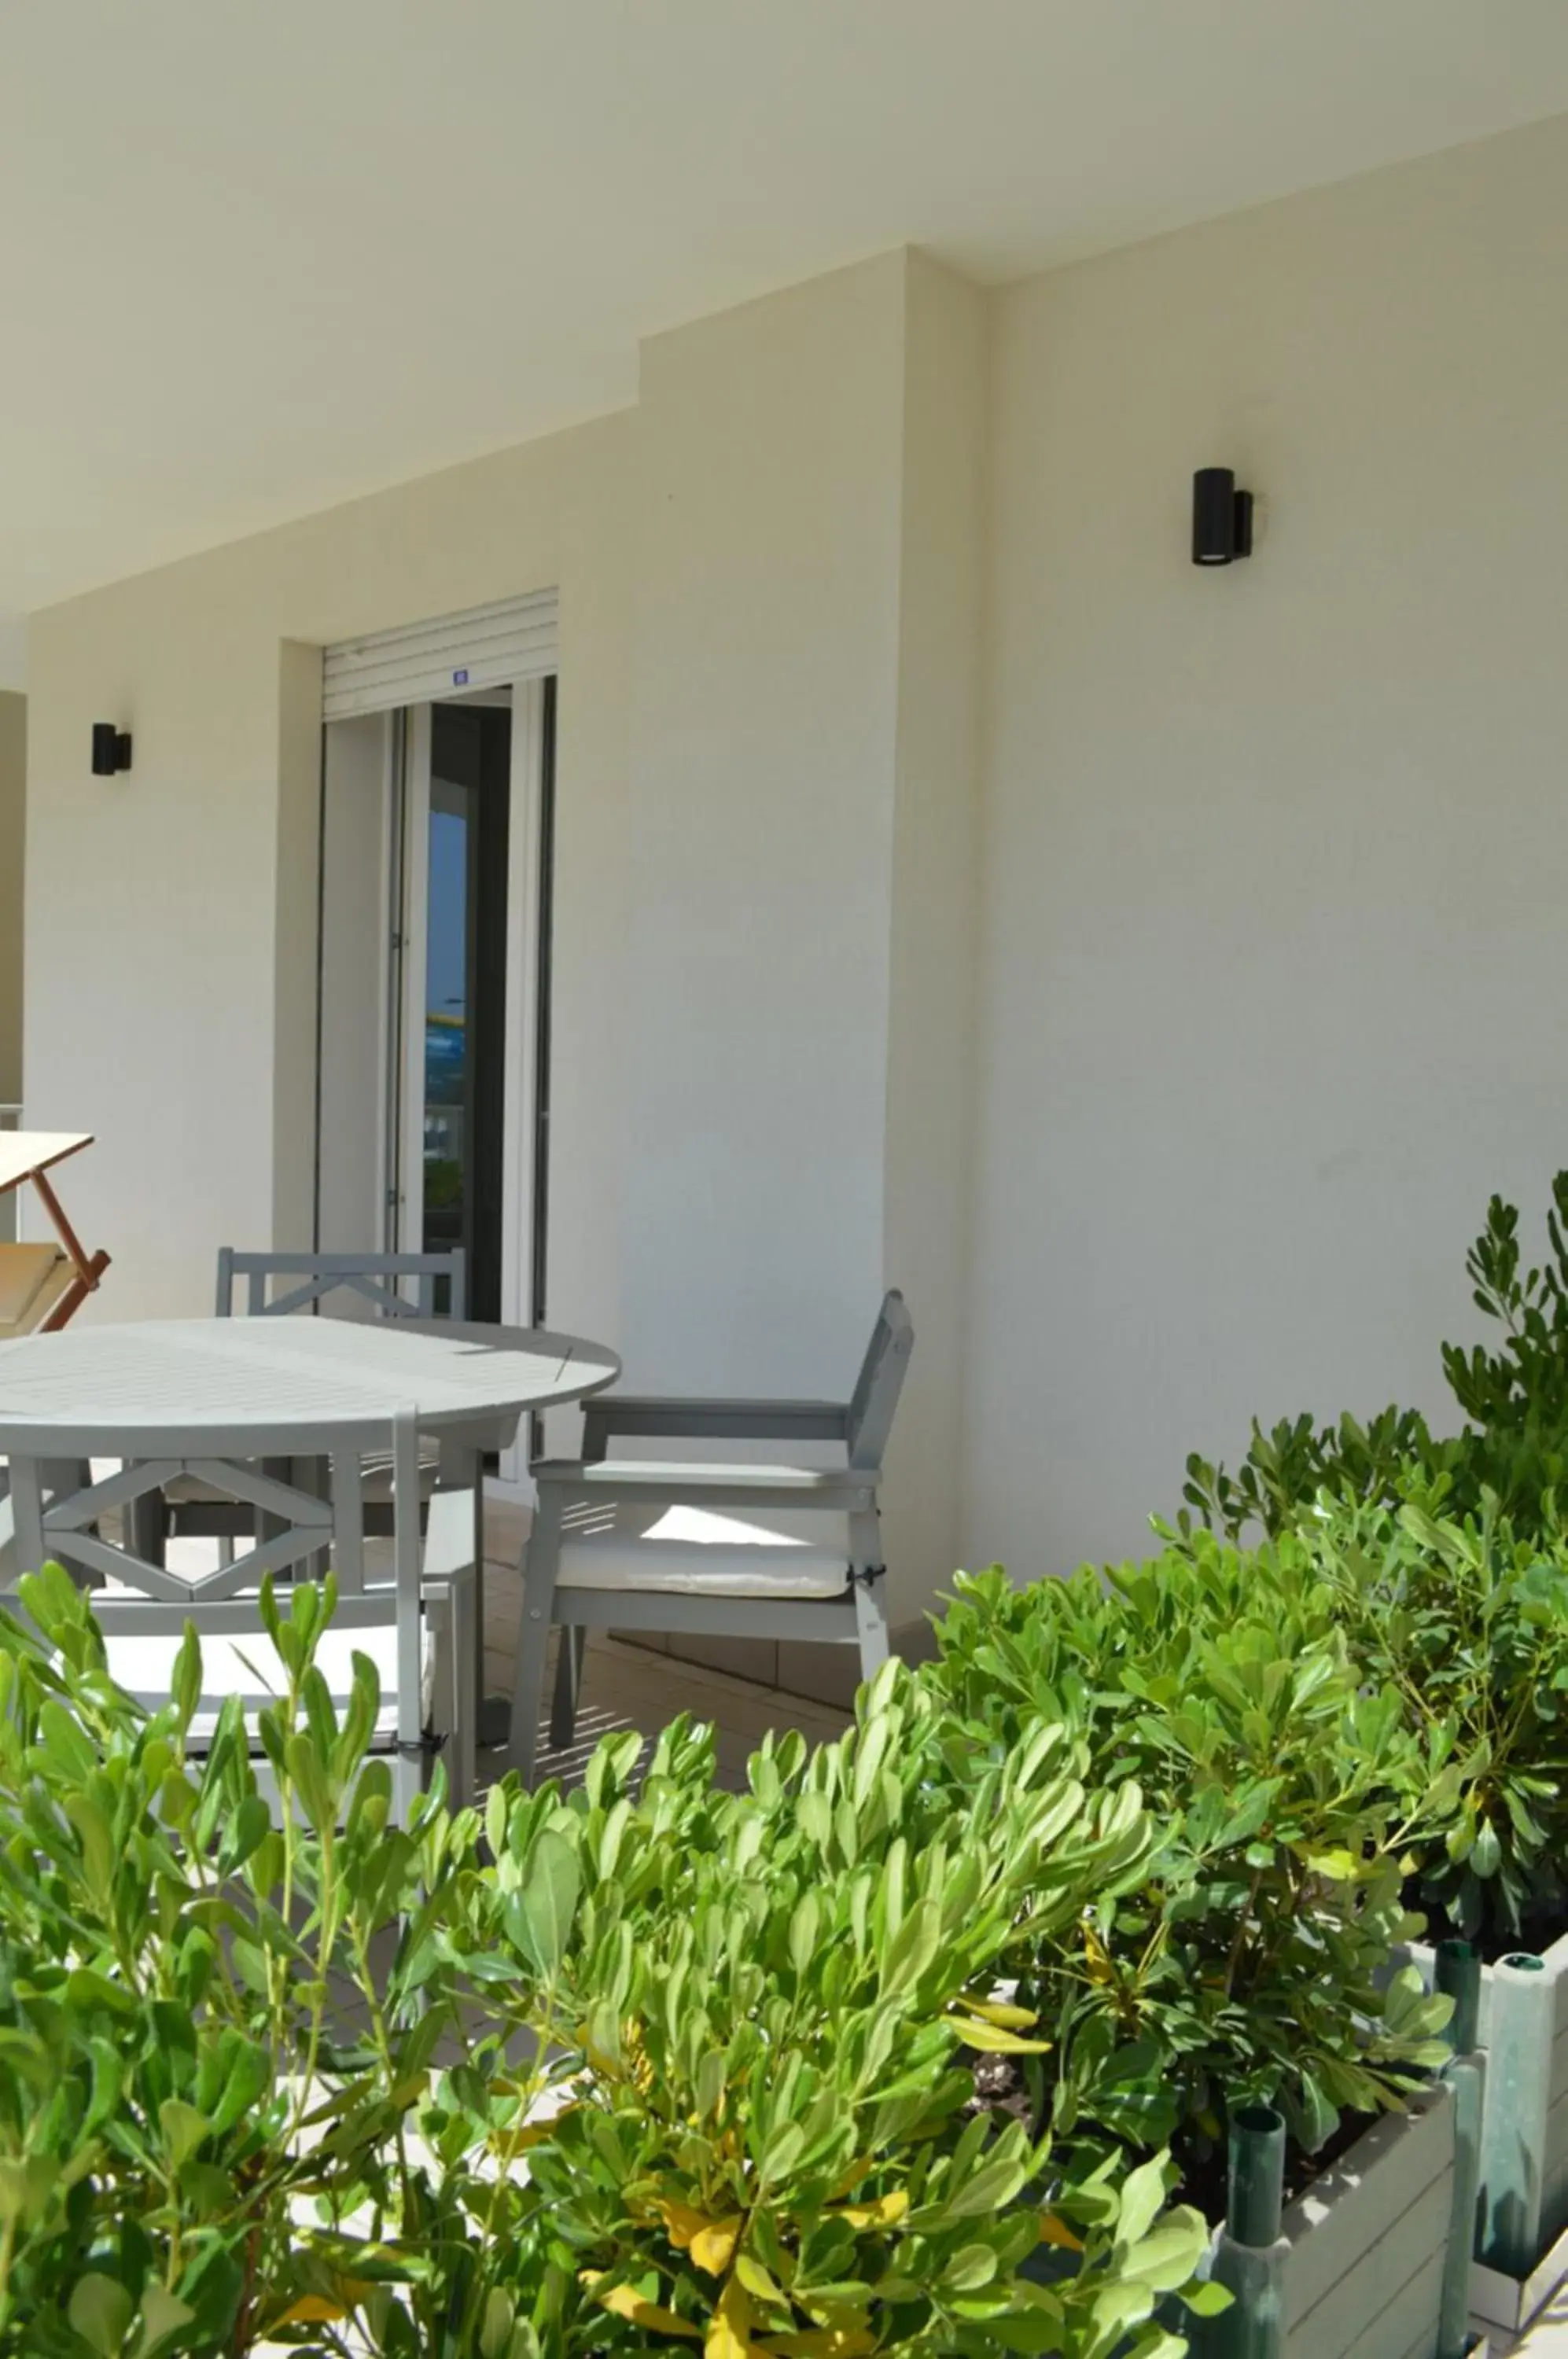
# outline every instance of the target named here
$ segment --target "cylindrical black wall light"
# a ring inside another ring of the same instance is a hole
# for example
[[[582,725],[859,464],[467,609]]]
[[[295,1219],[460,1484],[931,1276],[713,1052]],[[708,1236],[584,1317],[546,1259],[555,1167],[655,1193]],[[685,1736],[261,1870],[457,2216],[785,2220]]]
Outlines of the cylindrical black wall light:
[[[1253,496],[1250,492],[1236,489],[1234,470],[1212,466],[1196,471],[1193,481],[1192,562],[1202,566],[1225,565],[1251,554]]]
[[[92,769],[94,776],[113,776],[130,769],[132,762],[132,739],[129,734],[119,731],[114,723],[93,723],[92,737]]]

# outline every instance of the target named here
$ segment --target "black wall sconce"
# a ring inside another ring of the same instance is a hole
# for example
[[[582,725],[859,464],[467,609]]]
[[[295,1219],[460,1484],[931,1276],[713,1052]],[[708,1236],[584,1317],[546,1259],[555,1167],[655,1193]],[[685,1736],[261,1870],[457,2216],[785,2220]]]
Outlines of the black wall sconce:
[[[1197,470],[1193,481],[1192,561],[1199,566],[1225,565],[1252,554],[1253,494],[1236,488],[1234,470],[1214,467]]]
[[[92,745],[92,769],[94,776],[113,776],[132,767],[132,738],[130,734],[120,732],[113,723],[93,723]]]

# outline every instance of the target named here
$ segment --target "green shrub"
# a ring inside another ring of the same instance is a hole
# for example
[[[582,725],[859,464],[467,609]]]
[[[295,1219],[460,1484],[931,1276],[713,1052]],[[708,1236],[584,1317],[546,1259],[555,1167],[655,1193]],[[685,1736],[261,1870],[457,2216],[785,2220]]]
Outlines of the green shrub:
[[[1528,1267],[1520,1256],[1518,1211],[1495,1195],[1465,1264],[1476,1306],[1502,1330],[1497,1347],[1442,1345],[1443,1372],[1465,1422],[1457,1436],[1437,1440],[1418,1412],[1389,1407],[1364,1427],[1348,1415],[1321,1428],[1305,1415],[1254,1435],[1238,1473],[1191,1456],[1176,1540],[1192,1538],[1193,1519],[1235,1539],[1249,1528],[1304,1536],[1334,1593],[1333,1612],[1370,1678],[1399,1693],[1410,1729],[1428,1741],[1442,1728],[1461,1768],[1461,1810],[1439,1843],[1420,1845],[1411,1897],[1441,1912],[1442,1923],[1496,1954],[1527,1938],[1543,1942],[1563,1931],[1568,1909],[1563,1858],[1568,1832],[1568,1754],[1560,1704],[1568,1677],[1568,1555],[1556,1497],[1568,1466],[1568,1171],[1554,1179],[1544,1260]]]
[[[0,2351],[74,2359],[245,2353],[261,2342],[318,2353],[522,2359],[702,2347],[705,2355],[1022,2351],[1169,2359],[1185,2345],[1153,2318],[1162,2298],[1214,2299],[1189,2282],[1204,2233],[1196,2214],[1163,2210],[1168,2168],[1094,2169],[974,2106],[973,2058],[1027,2043],[1016,2011],[991,2002],[997,1961],[1018,1937],[1061,1940],[1085,1909],[1142,1879],[1153,1835],[1135,1786],[1086,1790],[1064,1737],[1043,1730],[958,1790],[929,1776],[939,1710],[898,1666],[884,1674],[841,1745],[765,1745],[745,1796],[716,1791],[710,1741],[677,1723],[634,1792],[635,1739],[602,1746],[579,1794],[494,1789],[483,1815],[449,1812],[437,1787],[407,1832],[391,1824],[387,1765],[365,1755],[378,1699],[365,1660],[341,1726],[311,1655],[333,1593],[300,1585],[287,1620],[266,1609],[290,1686],[257,1723],[280,1803],[278,1825],[257,1788],[239,1708],[228,1707],[204,1761],[186,1752],[201,1665],[188,1637],[170,1707],[149,1717],[111,1686],[89,1607],[58,1567],[23,1583],[45,1650],[19,1620],[0,1616]],[[1054,2285],[1019,2275],[1043,2233],[1073,2259]]]
[[[1321,1426],[1309,1414],[1279,1421],[1266,1434],[1255,1419],[1250,1448],[1236,1475],[1194,1453],[1187,1461],[1182,1525],[1194,1510],[1204,1524],[1236,1540],[1251,1527],[1273,1536],[1299,1523],[1325,1490],[1337,1500],[1397,1506],[1412,1480],[1419,1489],[1443,1483],[1452,1513],[1480,1514],[1491,1498],[1523,1528],[1533,1529],[1552,1514],[1550,1502],[1568,1466],[1568,1174],[1557,1174],[1547,1220],[1549,1256],[1540,1266],[1521,1266],[1518,1211],[1494,1195],[1484,1229],[1465,1257],[1475,1305],[1506,1331],[1497,1350],[1442,1344],[1442,1365],[1465,1424],[1457,1437],[1436,1439],[1420,1412],[1390,1406],[1364,1425],[1348,1414]]]
[[[530,2166],[594,2299],[636,2324],[645,2302],[707,2334],[714,2359],[743,2352],[926,2352],[1102,2348],[1103,2310],[1128,2331],[1190,2277],[1203,2234],[1192,2215],[1152,2227],[1164,2175],[1116,2192],[1105,2181],[1063,2182],[1047,2141],[974,2114],[970,2058],[1019,2041],[983,1996],[1019,1925],[1064,1929],[1094,1896],[1138,1878],[1152,1837],[1135,1789],[1091,1801],[1049,1730],[982,1774],[957,1801],[937,1802],[920,1773],[931,1703],[895,1664],[864,1699],[856,1727],[839,1744],[810,1750],[797,1735],[766,1743],[751,1763],[748,1795],[710,1798],[699,1840],[681,1831],[680,1884],[653,1912],[632,1901],[622,1881],[625,1850],[668,1805],[656,1775],[635,1803],[606,1771],[583,1810],[555,1801],[491,1805],[499,1870],[474,1938],[526,1965],[531,1940],[514,1902],[530,1847],[546,1844],[577,1913],[578,1940],[561,1955],[554,2036],[575,2103]],[[1016,2276],[1038,2241],[1040,2196],[1085,2244],[1076,2277],[1052,2291]],[[1172,2349],[1158,2333],[1127,2348]]]
[[[1300,2147],[1316,2151],[1347,2114],[1396,2105],[1440,2058],[1446,2002],[1424,1999],[1410,1972],[1380,1989],[1394,1943],[1415,1929],[1401,1902],[1402,1861],[1453,1815],[1459,1779],[1444,1734],[1416,1735],[1392,1687],[1371,1692],[1335,1619],[1336,1595],[1305,1543],[1288,1534],[1274,1549],[1246,1554],[1203,1534],[1149,1564],[1014,1591],[1000,1572],[965,1579],[936,1630],[940,1658],[921,1677],[951,1715],[942,1751],[953,1775],[978,1751],[1003,1760],[1040,1729],[1063,1728],[1078,1745],[1092,1786],[1138,1783],[1160,1834],[1138,1885],[1101,1897],[1071,1933],[1021,1927],[1012,1967],[1057,2045],[1048,2065],[1031,2070],[1040,2113],[1062,2136],[1096,2129],[1143,2150],[1174,2140],[1186,2166],[1197,2172],[1222,2140],[1226,2107],[1261,2097],[1280,2104]]]
[[[1323,1499],[1310,1547],[1334,1591],[1334,1610],[1369,1676],[1398,1692],[1410,1728],[1451,1748],[1461,1778],[1458,1811],[1440,1840],[1419,1846],[1415,1880],[1422,1906],[1439,1910],[1451,1930],[1495,1952],[1561,1928],[1568,1893],[1568,1544],[1555,1521],[1523,1538],[1491,1502],[1479,1516],[1449,1516],[1444,1484],[1421,1493],[1412,1479],[1399,1509]]]

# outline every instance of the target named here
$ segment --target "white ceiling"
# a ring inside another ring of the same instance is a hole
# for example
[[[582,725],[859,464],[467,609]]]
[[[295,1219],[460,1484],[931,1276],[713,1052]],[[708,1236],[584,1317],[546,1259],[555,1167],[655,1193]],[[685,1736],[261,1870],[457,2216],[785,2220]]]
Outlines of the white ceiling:
[[[638,336],[898,243],[912,241],[996,280],[1568,108],[1568,8],[1563,0],[7,0],[0,7],[0,657],[9,616],[151,564],[628,401]]]

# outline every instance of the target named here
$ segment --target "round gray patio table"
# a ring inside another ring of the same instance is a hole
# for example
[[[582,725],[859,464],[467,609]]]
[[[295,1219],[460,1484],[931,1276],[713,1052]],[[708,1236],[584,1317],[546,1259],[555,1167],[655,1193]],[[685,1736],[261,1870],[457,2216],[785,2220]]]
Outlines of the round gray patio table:
[[[168,1438],[210,1428],[238,1455],[247,1423],[260,1430],[387,1419],[411,1407],[421,1430],[473,1465],[480,1627],[483,1634],[483,1490],[478,1455],[509,1446],[523,1415],[583,1397],[612,1384],[620,1373],[618,1356],[603,1345],[553,1332],[464,1322],[292,1316],[218,1318],[80,1327],[0,1342],[0,1424],[16,1429],[31,1419],[72,1428],[73,1444],[82,1456],[158,1456]],[[490,1701],[482,1710],[479,1742],[504,1741],[506,1706]]]

